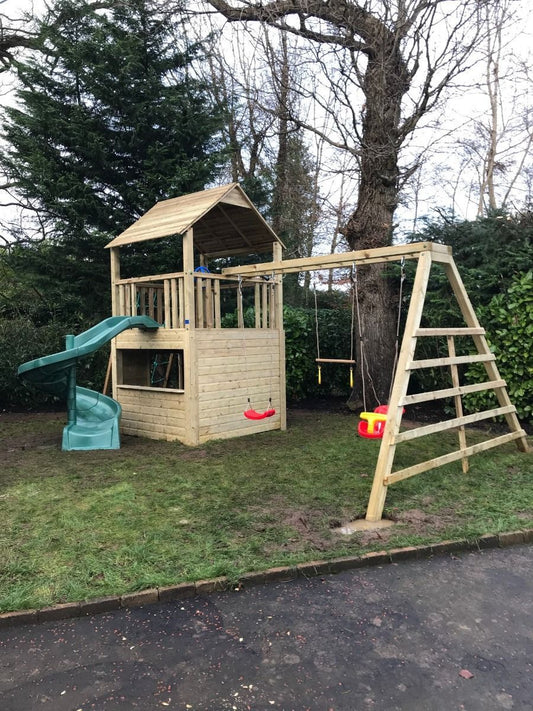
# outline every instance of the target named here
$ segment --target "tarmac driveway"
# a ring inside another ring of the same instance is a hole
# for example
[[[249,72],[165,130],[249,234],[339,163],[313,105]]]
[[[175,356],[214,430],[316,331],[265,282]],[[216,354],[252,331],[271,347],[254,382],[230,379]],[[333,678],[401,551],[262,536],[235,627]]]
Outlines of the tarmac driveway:
[[[533,710],[533,547],[520,546],[356,570],[320,578],[259,587],[71,620],[0,630],[0,711],[113,711],[165,709],[201,711],[245,710],[322,711],[452,711]]]

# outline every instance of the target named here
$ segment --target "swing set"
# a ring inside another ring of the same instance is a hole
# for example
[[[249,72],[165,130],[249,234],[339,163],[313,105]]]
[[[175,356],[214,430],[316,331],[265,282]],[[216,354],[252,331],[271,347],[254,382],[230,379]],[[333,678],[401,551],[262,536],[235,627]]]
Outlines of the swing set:
[[[351,293],[350,359],[322,358],[320,354],[320,337],[316,283],[314,287],[315,324],[317,355],[316,361],[318,369],[317,377],[319,386],[322,382],[321,363],[349,364],[349,380],[350,388],[354,388],[354,367],[357,363],[354,359],[354,350],[355,320],[357,319],[361,369],[365,368],[370,381],[373,385],[369,371],[366,357],[363,325],[360,308],[357,269],[355,262],[351,265],[350,281]],[[371,439],[379,439],[383,437],[388,411],[388,405],[378,405],[373,412],[367,411],[365,380],[363,376],[361,384],[362,388],[363,410],[360,414],[360,419],[357,430],[361,437]],[[405,257],[402,257],[400,263],[400,281],[397,314],[395,352],[391,377],[391,388],[398,358],[400,328],[401,324],[403,289],[405,278]]]
[[[364,250],[332,255],[284,260],[224,269],[225,274],[237,274],[250,278],[264,274],[282,274],[333,268],[344,266],[382,263],[397,261],[402,264],[402,287],[404,278],[403,263],[405,259],[415,260],[417,264],[402,341],[399,349],[399,328],[402,297],[400,290],[394,369],[388,404],[379,406],[374,412],[363,411],[358,429],[360,436],[382,440],[380,447],[364,524],[381,522],[388,487],[397,482],[455,461],[461,461],[463,472],[468,471],[469,456],[514,441],[521,452],[529,452],[526,432],[521,427],[507,391],[506,383],[500,376],[496,363],[485,336],[485,331],[478,320],[452,256],[451,248],[428,242]],[[422,327],[421,322],[431,267],[436,263],[443,269],[462,316],[464,325],[449,327]],[[451,452],[393,471],[397,445],[420,437],[450,430],[457,430],[459,447]],[[446,399],[451,398],[455,406],[455,417],[400,432],[402,416],[407,406]],[[411,374],[417,370],[437,367],[449,368],[452,386],[437,390],[407,394]],[[509,431],[483,441],[467,442],[466,426],[503,415]],[[499,406],[464,415],[462,396],[483,391],[493,392]],[[448,352],[445,357],[418,359],[415,355],[418,339],[446,339]],[[461,383],[458,366],[481,362],[485,370],[485,382]],[[456,355],[455,338],[469,339],[476,352],[469,355]],[[318,364],[339,359],[325,359],[317,352]],[[361,367],[365,368],[364,346],[361,355]],[[357,290],[354,291],[355,307],[357,312]]]

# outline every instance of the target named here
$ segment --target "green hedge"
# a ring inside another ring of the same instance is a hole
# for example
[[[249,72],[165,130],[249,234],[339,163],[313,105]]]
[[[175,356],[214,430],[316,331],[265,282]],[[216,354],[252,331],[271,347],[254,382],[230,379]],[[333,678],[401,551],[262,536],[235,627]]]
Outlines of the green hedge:
[[[63,350],[65,335],[73,330],[70,325],[54,321],[42,326],[35,325],[30,319],[21,317],[13,319],[0,319],[0,410],[32,410],[52,407],[58,402],[55,398],[35,388],[28,388],[17,376],[18,367],[23,363],[36,358]],[[79,385],[100,390],[103,386],[109,353],[109,349],[105,348],[78,363],[77,380]],[[94,324],[75,329],[77,334]]]
[[[517,409],[518,416],[525,422],[533,422],[533,271],[514,277],[506,292],[495,296],[487,306],[480,308],[478,313],[480,322],[487,332],[487,336],[491,349],[495,353],[500,374],[506,381],[510,398]],[[471,395],[464,399],[467,407],[476,410],[489,408],[494,404],[490,393],[482,392]],[[468,379],[484,380],[484,368],[477,363],[466,371]]]

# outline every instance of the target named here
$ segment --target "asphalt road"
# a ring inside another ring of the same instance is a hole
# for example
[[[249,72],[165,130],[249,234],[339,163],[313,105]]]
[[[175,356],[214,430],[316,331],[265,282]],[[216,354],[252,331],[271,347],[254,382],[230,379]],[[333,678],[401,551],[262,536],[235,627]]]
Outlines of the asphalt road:
[[[358,570],[327,577],[266,586],[65,621],[0,630],[0,711],[90,711],[112,711],[166,709],[202,711],[244,710],[323,711],[466,711],[533,710],[533,547],[524,546],[429,559]]]

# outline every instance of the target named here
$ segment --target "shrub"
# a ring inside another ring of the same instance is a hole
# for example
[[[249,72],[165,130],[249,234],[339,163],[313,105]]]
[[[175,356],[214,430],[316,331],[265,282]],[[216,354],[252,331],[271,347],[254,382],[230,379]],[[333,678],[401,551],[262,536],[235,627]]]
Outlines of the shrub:
[[[479,320],[487,331],[489,344],[497,359],[498,368],[502,377],[506,380],[508,392],[520,418],[527,422],[533,421],[533,351],[531,347],[533,340],[533,271],[514,277],[506,292],[495,296],[486,307],[479,309]],[[491,393],[482,392],[472,394],[464,399],[469,409],[483,409],[491,406]],[[484,369],[478,363],[467,370],[467,378],[481,380],[484,376]]]

